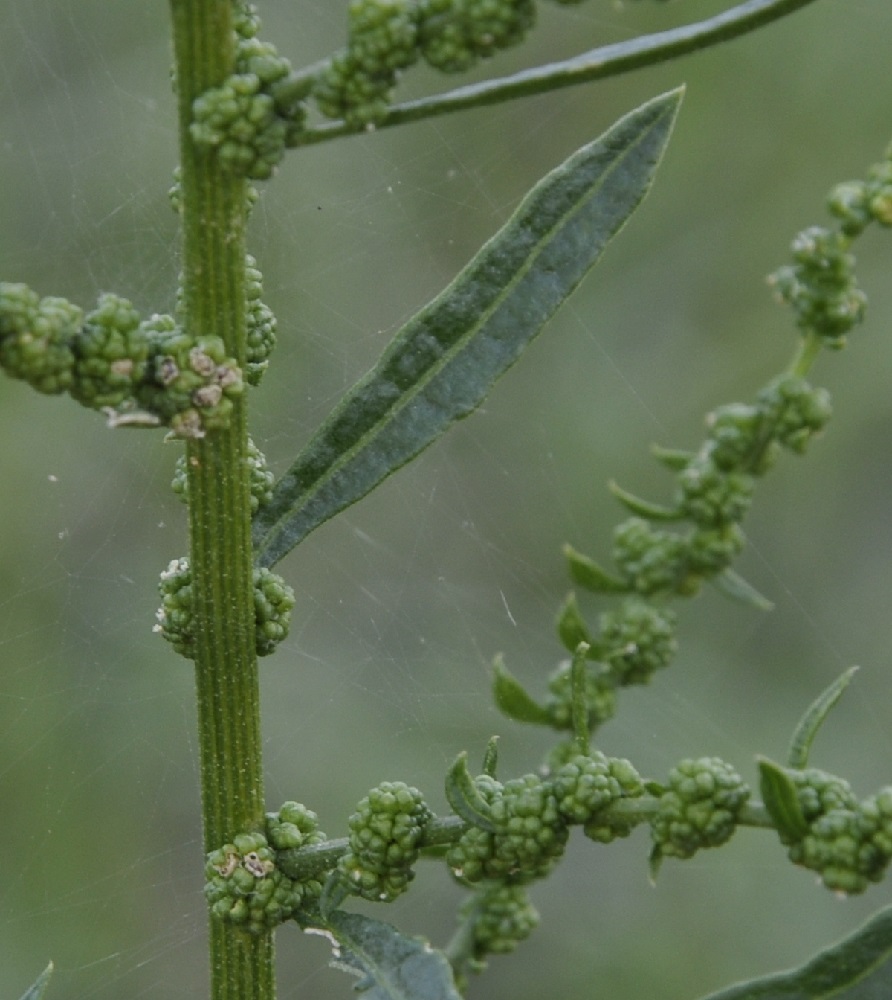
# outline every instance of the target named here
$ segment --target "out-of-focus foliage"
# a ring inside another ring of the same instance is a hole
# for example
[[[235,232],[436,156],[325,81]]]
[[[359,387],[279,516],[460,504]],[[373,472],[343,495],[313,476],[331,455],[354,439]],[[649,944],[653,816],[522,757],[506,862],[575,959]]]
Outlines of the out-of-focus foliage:
[[[319,531],[279,567],[298,593],[290,637],[263,668],[269,807],[299,797],[337,837],[366,789],[383,780],[407,780],[440,809],[442,773],[461,748],[481,756],[488,736],[499,731],[505,778],[534,769],[545,744],[499,717],[488,701],[490,657],[502,650],[512,672],[534,692],[563,654],[551,622],[568,587],[560,544],[603,553],[622,511],[605,489],[610,477],[649,498],[672,486],[647,455],[647,444],[697,445],[704,411],[749,396],[791,357],[796,332],[763,283],[800,228],[824,221],[822,200],[834,182],[862,175],[892,136],[887,64],[892,11],[883,0],[827,1],[762,32],[695,57],[619,80],[290,153],[253,213],[251,248],[264,272],[264,298],[279,317],[278,352],[254,399],[254,437],[279,472],[344,391],[372,363],[393,329],[442,287],[505,219],[535,179],[644,98],[686,81],[686,104],[652,196],[575,297],[477,414],[361,504]],[[193,997],[205,989],[205,925],[190,668],[152,633],[157,575],[184,547],[183,510],[168,485],[180,449],[151,432],[108,431],[97,416],[8,380],[0,382],[0,761],[6,837],[0,871],[0,994],[14,996],[52,956],[54,997]],[[815,742],[810,761],[851,779],[859,795],[890,781],[888,637],[892,290],[887,233],[859,241],[860,280],[870,299],[867,320],[843,355],[822,358],[812,378],[832,391],[836,416],[805,459],[787,458],[756,496],[742,572],[778,606],[766,615],[706,593],[682,613],[678,662],[623,701],[598,746],[656,777],[682,757],[722,756],[753,784],[756,751],[779,758],[804,705],[850,662],[863,669]],[[172,311],[178,267],[176,221],[165,195],[177,154],[164,5],[10,0],[0,14],[0,277],[89,306],[105,290],[128,297],[142,313]],[[609,997],[687,1000],[734,979],[798,963],[888,900],[888,888],[839,904],[791,866],[773,838],[752,830],[647,884],[648,837],[644,831],[604,848],[574,844],[555,878],[532,893],[543,923],[510,959],[495,958],[476,994],[488,998],[589,997],[593,981]],[[530,41],[473,73],[501,72],[714,13],[725,5],[707,0],[621,6],[594,0],[544,13]],[[343,45],[344,13],[330,0],[264,2],[265,35],[299,67]],[[439,866],[421,867],[414,892],[377,917],[447,940],[460,897]],[[343,997],[348,986],[326,968],[327,948],[280,931],[281,996]],[[420,69],[408,84],[417,95],[443,79]]]

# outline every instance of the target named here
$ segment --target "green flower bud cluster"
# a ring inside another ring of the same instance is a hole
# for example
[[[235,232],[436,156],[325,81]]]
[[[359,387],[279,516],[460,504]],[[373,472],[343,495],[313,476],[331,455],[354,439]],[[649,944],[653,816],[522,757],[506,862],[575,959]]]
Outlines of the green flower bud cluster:
[[[262,283],[262,275],[255,259],[250,255],[246,255],[246,351],[245,380],[252,386],[258,385],[269,364],[269,358],[276,344],[277,320],[271,309],[261,301],[263,292]]]
[[[535,22],[536,10],[533,0],[419,0],[419,40],[422,58],[434,68],[449,73],[468,70],[480,60],[521,42]]]
[[[173,645],[175,650],[189,660],[195,656],[194,600],[192,590],[192,572],[187,558],[172,560],[160,576],[159,587],[162,603],[156,614],[157,623],[152,628]],[[286,636],[295,600],[293,589],[278,576],[265,568],[254,570],[255,646],[258,657],[269,655]]]
[[[418,858],[420,841],[426,825],[433,815],[418,790],[402,782],[384,782],[371,790],[349,818],[349,850],[339,860],[339,869],[345,876],[355,894],[373,901],[392,901],[404,892],[414,877],[413,867]]]
[[[520,942],[526,939],[539,924],[539,913],[531,903],[527,889],[523,886],[495,883],[483,885],[465,901],[459,912],[459,920],[473,920],[470,971],[479,973],[485,970],[487,956],[493,954],[508,954],[514,951]]]
[[[373,127],[385,117],[399,74],[421,58],[434,68],[449,73],[468,70],[481,59],[520,42],[535,22],[535,0],[351,0],[348,7],[348,39],[346,48],[334,56],[314,84],[313,96],[321,113],[329,118],[342,119],[355,128]]]
[[[608,663],[618,685],[644,684],[648,682],[655,671],[667,666],[677,651],[676,629],[677,617],[670,609],[659,607],[634,598],[623,601],[617,610],[601,614],[596,657]]]
[[[872,883],[881,880],[892,858],[892,787],[884,788],[878,793],[859,802],[846,781],[816,769],[788,772],[796,785],[797,797],[808,827],[803,836],[791,843],[789,836],[780,838],[789,845],[789,857],[795,863],[818,873],[826,887],[841,893],[850,894],[861,893]]]
[[[730,765],[715,757],[683,760],[670,771],[668,787],[660,797],[658,812],[651,818],[651,832],[654,843],[653,858],[657,860],[665,855],[690,859],[699,849],[719,846],[728,841],[736,830],[738,814],[749,798],[750,790],[738,773]]]
[[[225,168],[244,177],[260,180],[268,179],[284,156],[285,150],[302,128],[306,113],[303,101],[312,83],[299,83],[287,59],[279,55],[275,47],[258,39],[259,20],[253,8],[244,8],[235,18],[236,43],[235,72],[220,86],[206,91],[193,102],[193,121],[189,129],[195,142],[214,149]]]
[[[484,880],[522,884],[545,876],[562,855],[569,835],[568,825],[559,811],[557,797],[551,783],[535,775],[529,775],[508,781],[504,785],[485,773],[474,779],[475,786],[488,807],[496,833],[471,824],[447,851],[446,860],[456,878],[469,884]]]
[[[869,223],[875,221],[885,226],[892,226],[892,147],[890,145],[883,160],[871,167],[866,180],[845,182],[833,189],[828,200],[828,207],[832,214],[840,220],[842,232],[849,236],[858,236]]]
[[[288,802],[277,812],[267,814],[265,835],[261,833],[243,834],[208,855],[205,871],[207,877],[205,891],[213,917],[236,925],[250,933],[258,934],[270,929],[295,916],[301,909],[316,903],[322,893],[322,885],[316,878],[298,882],[288,877],[276,867],[276,851],[311,846],[325,841],[325,834],[319,831],[317,815],[298,803]]]
[[[234,399],[242,390],[241,372],[233,360],[227,357],[220,337],[205,337],[195,341],[185,335],[170,316],[154,315],[143,321],[129,301],[113,294],[102,294],[96,308],[85,316],[78,308],[60,298],[40,298],[24,284],[0,283],[0,365],[13,377],[24,379],[45,394],[67,392],[82,405],[106,412],[111,426],[168,426],[176,436],[196,438],[213,429],[228,426]]]
[[[605,814],[606,808],[621,799],[641,796],[644,792],[644,785],[638,773],[628,760],[620,758],[609,758],[598,751],[587,755],[576,755],[556,769],[550,780],[557,802],[558,812],[568,824],[582,824],[584,834],[590,839],[603,843],[628,835],[634,826],[632,822],[627,823]]]
[[[796,235],[791,247],[795,263],[781,268],[771,276],[770,281],[779,299],[793,308],[798,326],[803,332],[816,334],[827,347],[838,349],[845,345],[847,333],[863,319],[867,298],[858,287],[854,274],[854,256],[848,252],[850,236],[815,225]]]
[[[250,499],[251,512],[254,513],[271,499],[275,477],[267,464],[265,456],[249,436],[248,441],[246,463],[249,469]],[[188,503],[188,490],[187,461],[186,456],[180,456],[177,460],[171,486],[172,490],[184,503]]]
[[[336,54],[314,84],[313,95],[319,109],[326,117],[344,120],[353,127],[361,128],[373,125],[383,118],[400,72],[417,61],[417,10],[414,0],[351,0],[348,6],[348,43],[346,49]]]

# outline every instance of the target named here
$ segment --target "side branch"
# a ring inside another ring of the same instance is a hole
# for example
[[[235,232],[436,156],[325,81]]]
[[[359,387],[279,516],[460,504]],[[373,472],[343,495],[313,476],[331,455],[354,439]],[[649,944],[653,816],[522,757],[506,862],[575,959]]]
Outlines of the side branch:
[[[442,94],[394,105],[375,129],[406,124],[454,112],[503,102],[609,77],[663,62],[728,41],[805,7],[815,0],[747,0],[735,7],[711,18],[689,25],[598,48],[563,61],[455,89]],[[295,147],[318,143],[356,133],[356,129],[341,121],[295,132],[292,143]]]

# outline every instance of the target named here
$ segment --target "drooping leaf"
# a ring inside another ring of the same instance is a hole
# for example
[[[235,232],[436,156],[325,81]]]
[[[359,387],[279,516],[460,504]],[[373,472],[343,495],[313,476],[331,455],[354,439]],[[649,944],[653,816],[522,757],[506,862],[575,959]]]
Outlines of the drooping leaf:
[[[324,926],[335,941],[335,953],[332,964],[360,977],[354,988],[367,1000],[461,1000],[455,985],[452,969],[446,957],[423,939],[404,935],[391,925],[356,913],[336,911],[328,916]]]
[[[711,580],[715,587],[725,595],[762,611],[771,611],[774,607],[773,602],[763,595],[735,571],[727,568]]]
[[[500,656],[494,660],[493,695],[496,706],[507,718],[526,723],[547,726],[552,726],[552,718],[545,708],[536,702],[527,692],[520,683],[508,670]]]
[[[445,784],[445,792],[448,803],[456,814],[467,823],[491,833],[498,832],[489,805],[476,786],[467,766],[467,752],[462,752],[457,757],[447,773]]]
[[[666,145],[681,98],[680,89],[651,100],[617,122],[609,131],[577,152],[534,187],[509,220],[447,288],[399,331],[375,367],[351,389],[275,486],[271,500],[259,509],[253,526],[257,564],[271,567],[320,524],[357,500],[439,437],[453,422],[470,414],[575,288],[646,194]]]
[[[758,758],[758,764],[760,775],[760,791],[763,802],[780,835],[791,842],[801,839],[809,829],[803,813],[795,785],[787,772],[781,767],[767,758]]]
[[[678,521],[684,517],[684,512],[677,508],[671,508],[645,500],[627,491],[616,482],[611,480],[608,485],[611,492],[626,508],[634,514],[649,520],[664,521]]]
[[[568,561],[571,577],[576,584],[591,592],[600,593],[626,593],[629,589],[628,583],[619,578],[614,576],[604,569],[591,558],[575,550],[568,544],[564,544],[563,549],[563,554]]]
[[[702,1000],[831,1000],[888,1000],[892,995],[892,906],[879,912],[851,935],[817,955],[800,968],[737,984],[709,995]]]
[[[788,756],[788,763],[791,768],[806,769],[811,745],[820,727],[833,707],[839,699],[858,669],[854,666],[846,671],[822,692],[806,711],[798,723],[791,740]]]
[[[54,967],[51,961],[37,979],[22,996],[21,1000],[42,1000]]]

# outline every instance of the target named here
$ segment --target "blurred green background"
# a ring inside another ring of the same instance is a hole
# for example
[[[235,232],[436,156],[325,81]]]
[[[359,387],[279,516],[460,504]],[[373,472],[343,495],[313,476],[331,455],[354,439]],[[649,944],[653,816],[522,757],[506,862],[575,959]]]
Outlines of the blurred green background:
[[[279,471],[402,321],[449,280],[541,175],[640,101],[686,81],[686,103],[653,193],[589,279],[479,412],[367,499],[316,533],[281,565],[300,596],[289,641],[262,668],[269,804],[296,797],[314,808],[333,837],[365,790],[382,778],[410,780],[443,810],[442,773],[460,749],[479,757],[490,734],[500,733],[505,776],[535,769],[549,739],[499,718],[488,699],[488,666],[497,651],[534,692],[561,657],[552,618],[568,586],[560,543],[603,554],[621,512],[604,487],[610,477],[642,495],[665,499],[670,481],[647,455],[649,443],[696,446],[705,410],[749,397],[792,356],[793,326],[763,284],[799,228],[823,220],[822,198],[835,181],[861,175],[892,137],[892,97],[888,76],[892,7],[886,0],[825,0],[767,30],[691,58],[620,79],[291,153],[254,213],[251,238],[281,330],[274,368],[253,395],[254,435]],[[0,382],[0,824],[0,997],[17,997],[51,957],[57,964],[52,1000],[203,997],[207,988],[191,669],[152,634],[157,573],[186,547],[183,511],[167,487],[179,448],[154,433],[108,431],[96,415],[8,380]],[[858,246],[870,315],[847,352],[821,359],[814,378],[832,390],[838,416],[805,461],[786,458],[758,492],[740,570],[778,605],[765,615],[708,593],[682,610],[682,655],[649,689],[628,691],[599,745],[657,779],[682,755],[721,754],[753,781],[755,753],[780,757],[799,711],[848,664],[864,667],[817,743],[812,762],[848,776],[862,795],[890,782],[890,494],[892,251],[888,233],[869,233]],[[0,276],[90,306],[102,290],[128,295],[143,313],[173,308],[179,239],[166,194],[176,156],[166,5],[72,0],[9,0],[0,7]],[[514,959],[495,959],[470,996],[690,1000],[729,981],[797,963],[890,900],[887,884],[858,899],[837,900],[788,863],[773,837],[753,830],[685,864],[666,862],[655,888],[647,883],[647,833],[606,848],[575,838],[557,875],[533,891],[543,924]],[[570,9],[542,4],[540,26],[526,45],[493,61],[476,76],[499,73],[707,16],[730,5],[697,0],[668,4],[590,2]],[[299,66],[327,54],[343,42],[342,0],[272,0],[262,5],[266,36]],[[279,933],[280,997],[320,1000],[350,996],[350,980],[328,968],[326,947],[287,926]],[[438,866],[424,867],[416,890],[383,916],[444,943],[461,895]],[[418,69],[403,83],[401,97],[433,91],[445,81]]]

